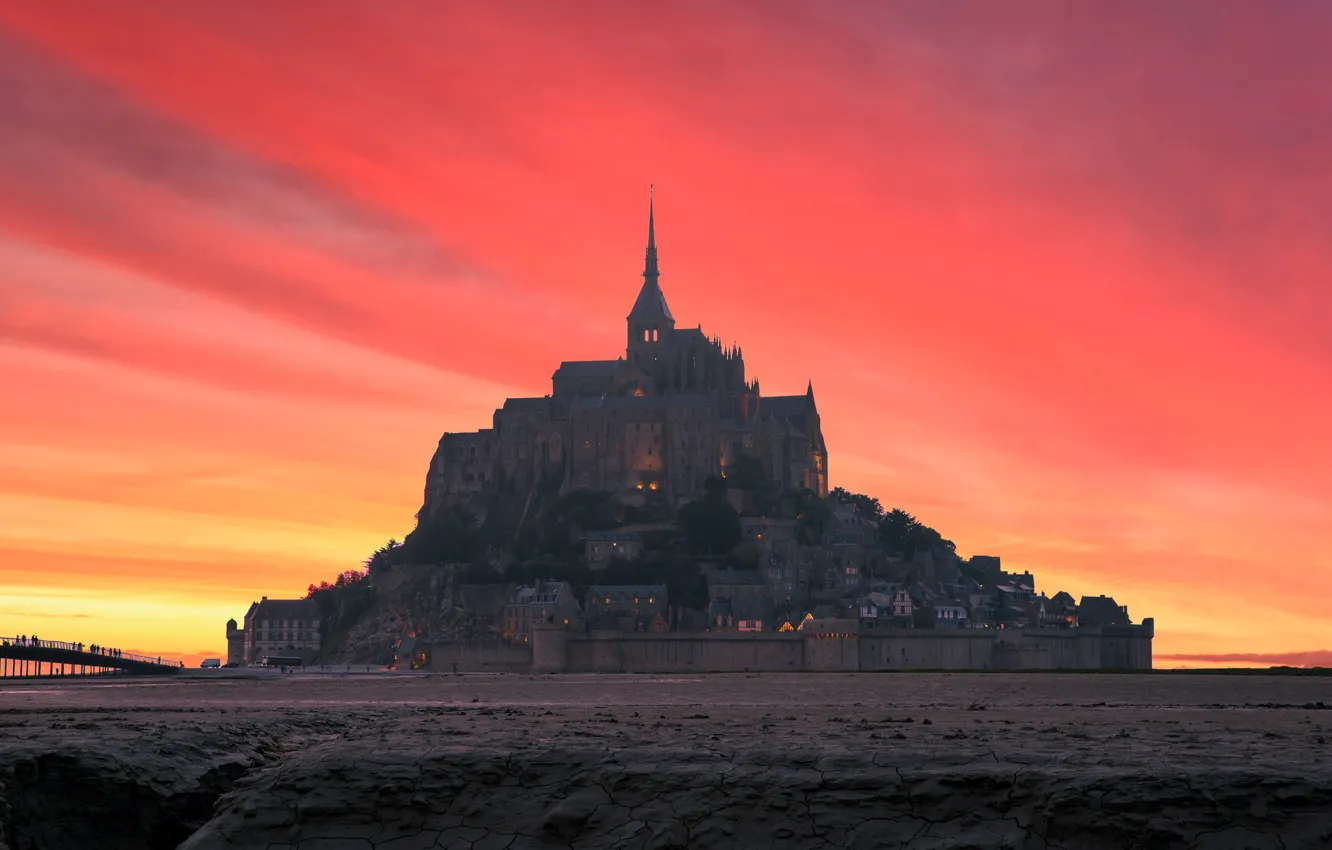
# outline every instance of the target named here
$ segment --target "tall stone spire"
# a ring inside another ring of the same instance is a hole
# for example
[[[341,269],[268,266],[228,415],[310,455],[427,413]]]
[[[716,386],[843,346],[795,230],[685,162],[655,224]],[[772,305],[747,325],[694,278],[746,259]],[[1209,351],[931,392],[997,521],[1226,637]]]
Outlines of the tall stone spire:
[[[649,227],[644,273],[644,282],[629,316],[630,319],[667,319],[673,326],[674,320],[659,285],[659,275],[655,234],[653,201],[650,186]]]
[[[650,184],[649,219],[648,240],[646,249],[645,268],[643,275],[646,280],[650,280],[655,283],[659,276],[657,252],[655,240],[653,192],[653,188]]]

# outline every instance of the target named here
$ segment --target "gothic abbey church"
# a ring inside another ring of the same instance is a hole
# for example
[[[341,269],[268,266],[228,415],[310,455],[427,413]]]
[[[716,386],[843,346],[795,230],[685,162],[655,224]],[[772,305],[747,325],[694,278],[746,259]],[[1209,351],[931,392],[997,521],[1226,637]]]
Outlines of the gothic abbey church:
[[[627,349],[619,359],[563,362],[553,375],[551,395],[539,398],[509,398],[494,414],[492,428],[470,433],[445,433],[432,459],[426,487],[424,511],[431,515],[442,506],[473,503],[495,493],[529,493],[540,481],[567,491],[582,489],[616,492],[629,501],[657,496],[676,504],[698,496],[709,476],[725,476],[745,454],[760,460],[769,478],[786,490],[811,490],[821,496],[827,495],[828,459],[811,381],[804,395],[762,397],[757,379],[748,382],[740,348],[727,348],[698,328],[678,329],[660,286],[652,209],[650,205],[644,281],[627,319]]]

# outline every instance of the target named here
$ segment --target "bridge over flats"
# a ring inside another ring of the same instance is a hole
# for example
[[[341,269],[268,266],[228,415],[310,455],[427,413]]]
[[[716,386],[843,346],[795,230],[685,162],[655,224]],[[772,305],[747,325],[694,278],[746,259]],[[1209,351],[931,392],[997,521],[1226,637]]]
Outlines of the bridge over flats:
[[[178,672],[183,668],[183,662],[139,655],[97,645],[46,640],[25,636],[12,637],[0,637],[0,678],[66,676],[98,676],[122,674],[168,674]]]

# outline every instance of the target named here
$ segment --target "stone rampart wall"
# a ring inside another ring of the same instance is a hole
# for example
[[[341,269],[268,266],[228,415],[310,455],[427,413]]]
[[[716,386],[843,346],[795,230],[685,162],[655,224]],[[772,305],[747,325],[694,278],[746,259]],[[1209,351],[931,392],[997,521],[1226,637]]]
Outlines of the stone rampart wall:
[[[429,667],[448,672],[457,661],[459,671],[519,671],[589,673],[631,673],[937,670],[1151,669],[1153,626],[1149,620],[1142,625],[1068,630],[942,630],[888,629],[857,634],[755,633],[576,634],[560,629],[534,629],[532,649],[485,642],[437,643],[431,648]]]
[[[787,634],[767,633],[718,634],[714,633],[672,633],[661,635],[633,634],[599,636],[568,636],[565,669],[569,672],[707,672],[805,670],[804,639]]]
[[[450,641],[433,643],[428,647],[427,669],[440,672],[453,672],[455,663],[457,672],[528,672],[532,670],[533,651],[528,647],[507,645],[499,641]]]

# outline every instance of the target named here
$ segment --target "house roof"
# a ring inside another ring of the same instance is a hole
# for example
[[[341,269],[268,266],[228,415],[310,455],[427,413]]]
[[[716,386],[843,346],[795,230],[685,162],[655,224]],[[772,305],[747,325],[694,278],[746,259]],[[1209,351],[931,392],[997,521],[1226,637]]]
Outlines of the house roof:
[[[281,620],[296,619],[307,620],[320,618],[320,612],[318,604],[312,599],[269,599],[265,597],[252,606],[253,618],[259,620]]]
[[[767,582],[758,570],[724,569],[718,569],[710,572],[707,578],[709,586],[725,586],[734,585],[757,586],[766,586]]]
[[[1000,581],[1010,584],[1028,587],[1034,590],[1035,585],[1034,576],[1028,571],[1020,573],[1005,571],[1001,571],[1000,576]]]
[[[604,598],[608,596],[613,600],[652,597],[658,597],[664,599],[666,595],[666,585],[595,585],[590,587],[590,593],[599,598]]]
[[[573,378],[609,378],[614,376],[619,360],[591,360],[587,361],[563,361],[554,374],[554,377]]]
[[[506,411],[517,412],[545,412],[549,409],[551,400],[545,397],[538,398],[510,398],[506,399],[502,409]]]
[[[641,288],[629,315],[630,318],[650,319],[657,318],[673,321],[673,317],[666,302],[664,294],[656,280],[646,280]]]
[[[773,396],[760,398],[760,412],[762,416],[770,416],[780,419],[789,419],[799,417],[805,413],[808,399],[808,395],[795,395],[791,396]]]
[[[766,598],[760,599],[754,599],[744,598],[730,601],[730,605],[733,616],[737,620],[755,620],[766,621],[770,619],[773,606],[770,599]]]
[[[587,533],[586,540],[593,542],[642,542],[642,537],[636,532],[614,531],[598,531]]]
[[[1078,606],[1079,612],[1079,624],[1084,625],[1129,625],[1131,622],[1126,612],[1116,602],[1113,597],[1101,596],[1083,596]]]
[[[535,586],[520,587],[512,596],[511,603],[520,605],[543,604],[552,604],[557,602],[563,590],[569,587],[567,582],[560,581],[558,582],[540,582]]]

